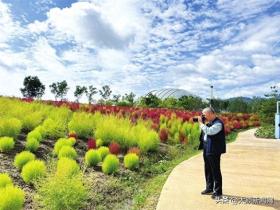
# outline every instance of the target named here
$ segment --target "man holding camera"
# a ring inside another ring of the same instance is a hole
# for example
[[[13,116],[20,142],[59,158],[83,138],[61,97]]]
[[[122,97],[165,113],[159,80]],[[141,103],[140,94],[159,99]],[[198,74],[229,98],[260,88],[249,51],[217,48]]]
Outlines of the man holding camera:
[[[208,107],[202,110],[202,116],[197,117],[197,120],[200,125],[201,131],[200,140],[200,144],[198,149],[203,149],[204,167],[205,176],[206,182],[206,189],[200,193],[204,195],[207,194],[212,194],[211,198],[215,199],[222,195],[222,177],[220,167],[220,160],[221,154],[226,152],[226,147],[224,127],[224,123],[217,117],[215,112],[212,107]]]

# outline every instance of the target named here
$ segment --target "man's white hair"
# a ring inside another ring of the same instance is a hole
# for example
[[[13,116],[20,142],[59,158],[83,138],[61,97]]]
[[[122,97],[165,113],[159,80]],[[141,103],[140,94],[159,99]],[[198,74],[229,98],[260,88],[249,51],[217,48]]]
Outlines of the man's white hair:
[[[214,114],[215,112],[215,110],[211,107],[208,107],[204,108],[202,112],[205,113],[209,113],[209,112]]]

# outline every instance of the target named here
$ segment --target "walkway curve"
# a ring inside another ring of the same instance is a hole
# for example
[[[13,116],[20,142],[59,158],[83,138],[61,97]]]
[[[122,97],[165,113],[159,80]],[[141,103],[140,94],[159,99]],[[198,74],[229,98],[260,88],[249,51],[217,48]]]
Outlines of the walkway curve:
[[[174,168],[163,187],[157,206],[157,210],[215,210],[220,209],[225,210],[238,209],[251,210],[249,209],[260,210],[267,210],[272,209],[280,210],[280,140],[270,139],[261,139],[254,136],[255,128],[239,133],[235,142],[227,144],[227,153],[223,154],[221,158],[221,169],[223,177],[223,189],[224,197],[220,200],[212,200],[210,195],[201,195],[200,193],[205,187],[205,182],[203,164],[203,157],[201,153],[181,163]]]

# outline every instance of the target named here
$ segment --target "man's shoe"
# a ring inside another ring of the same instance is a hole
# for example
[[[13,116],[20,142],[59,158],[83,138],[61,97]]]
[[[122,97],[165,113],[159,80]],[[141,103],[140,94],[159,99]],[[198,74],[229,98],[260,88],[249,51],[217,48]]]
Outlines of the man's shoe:
[[[211,195],[212,200],[213,199],[220,199],[222,196],[222,194],[214,193]]]
[[[213,191],[208,189],[206,189],[200,193],[203,195],[209,195],[213,193]]]

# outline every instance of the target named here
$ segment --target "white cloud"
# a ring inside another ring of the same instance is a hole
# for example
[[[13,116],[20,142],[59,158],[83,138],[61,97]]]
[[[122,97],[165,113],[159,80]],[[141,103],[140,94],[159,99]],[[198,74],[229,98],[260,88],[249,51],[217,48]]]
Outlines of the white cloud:
[[[0,44],[5,47],[7,45],[3,44],[10,39],[18,35],[18,33],[19,23],[13,20],[10,9],[8,5],[4,3],[0,0]]]
[[[217,3],[218,10],[210,6],[208,0],[200,0],[195,3],[202,5],[200,10],[195,9],[192,3],[185,4],[182,0],[169,2],[161,1],[127,0],[118,0],[114,1],[106,0],[85,0],[77,2],[66,8],[52,8],[46,14],[47,19],[43,21],[36,20],[26,26],[15,21],[11,14],[9,5],[5,4],[0,1],[0,74],[1,93],[20,94],[18,90],[24,76],[37,75],[47,87],[52,82],[67,80],[71,88],[68,98],[73,99],[72,93],[76,85],[93,85],[99,88],[103,85],[109,84],[115,93],[123,94],[134,90],[139,96],[153,89],[159,89],[165,87],[183,88],[203,97],[208,97],[210,83],[214,83],[216,97],[229,97],[243,95],[250,96],[256,94],[261,95],[269,89],[270,85],[279,83],[280,79],[279,71],[280,67],[279,54],[280,27],[279,29],[280,16],[262,13],[277,1],[271,1],[249,0],[245,2],[224,0]],[[6,78],[11,79],[18,85],[7,86]],[[45,98],[53,98],[48,90]],[[45,0],[47,5],[49,0]]]

